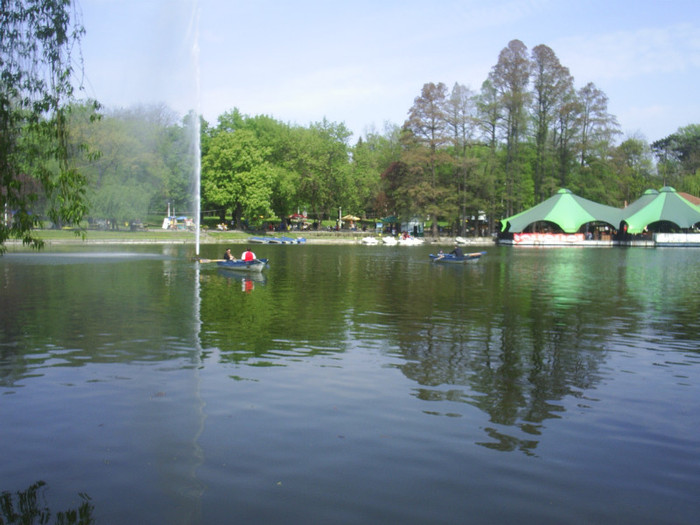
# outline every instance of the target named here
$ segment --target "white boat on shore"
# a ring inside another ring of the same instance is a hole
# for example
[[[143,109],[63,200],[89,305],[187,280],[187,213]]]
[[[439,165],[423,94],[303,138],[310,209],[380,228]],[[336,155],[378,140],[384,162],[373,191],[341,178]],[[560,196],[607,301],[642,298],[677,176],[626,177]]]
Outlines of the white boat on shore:
[[[406,237],[408,238],[403,238],[398,240],[398,244],[401,246],[416,246],[421,245],[425,242],[421,239],[414,237]]]

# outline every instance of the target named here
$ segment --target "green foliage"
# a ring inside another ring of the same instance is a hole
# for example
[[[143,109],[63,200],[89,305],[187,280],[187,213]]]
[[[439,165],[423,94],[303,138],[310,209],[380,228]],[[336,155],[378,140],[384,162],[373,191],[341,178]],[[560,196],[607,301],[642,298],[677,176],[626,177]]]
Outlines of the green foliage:
[[[286,124],[266,115],[248,116],[236,108],[219,116],[213,128],[192,111],[181,120],[165,106],[139,107],[99,114],[97,103],[72,104],[70,44],[78,41],[83,30],[67,17],[69,1],[12,0],[3,4],[2,33],[2,70],[0,98],[0,205],[14,214],[13,220],[0,222],[0,245],[11,236],[40,246],[31,232],[46,217],[57,226],[80,222],[83,218],[111,220],[113,226],[164,213],[169,204],[177,214],[191,214],[194,207],[194,139],[201,139],[203,209],[253,225],[262,218],[284,218],[297,211],[306,211],[315,220],[334,220],[339,210],[368,218],[392,215],[401,217],[430,216],[436,234],[438,222],[451,225],[462,235],[471,217],[487,215],[492,232],[498,219],[532,206],[564,186],[589,199],[619,207],[636,198],[644,189],[672,183],[677,189],[697,193],[700,181],[700,125],[690,125],[651,145],[660,169],[658,175],[645,140],[632,136],[615,145],[620,126],[607,109],[607,96],[591,82],[575,90],[572,76],[548,46],[538,45],[530,53],[522,42],[514,39],[504,48],[478,94],[456,82],[450,91],[444,83],[425,83],[402,127],[388,124],[383,133],[369,132],[351,147],[351,132],[342,124],[324,120],[305,127]],[[13,31],[26,26],[27,30],[15,43]],[[199,117],[200,137],[194,135]]]
[[[678,189],[684,186],[683,178],[694,177],[700,169],[700,124],[692,124],[687,126],[679,128],[676,132],[651,144],[651,148],[659,163],[659,171],[663,179],[663,185],[672,185]]]
[[[73,97],[72,77],[74,60],[72,53],[77,46],[83,33],[83,27],[71,17],[76,13],[68,0],[3,0],[0,19],[0,147],[0,251],[8,238],[17,238],[37,248],[43,244],[31,231],[42,223],[42,213],[56,225],[79,223],[86,212],[85,179],[69,162],[68,110],[67,104]]]
[[[172,208],[184,214],[193,208],[192,201],[194,176],[192,147],[193,141],[192,116],[188,116],[181,125],[177,121],[177,116],[165,106],[150,106],[116,111],[99,117],[85,108],[78,108],[70,124],[75,135],[83,140],[87,148],[74,148],[74,160],[89,181],[89,197],[92,219],[108,219],[115,225],[136,220],[143,221],[152,209],[157,210],[164,216],[169,202]]]
[[[610,161],[613,173],[613,180],[617,178],[617,184],[609,188],[611,193],[616,193],[617,201],[621,200],[624,202],[631,203],[642,195],[647,188],[654,187],[661,187],[662,184],[655,172],[650,147],[643,139],[631,136],[614,149]]]
[[[210,141],[208,151],[202,162],[202,195],[206,201],[223,208],[233,207],[236,222],[245,217],[250,223],[261,216],[267,217],[273,214],[271,207],[272,185],[275,179],[275,169],[266,159],[270,149],[262,147],[253,132],[244,129],[231,132],[222,132],[215,135]]]

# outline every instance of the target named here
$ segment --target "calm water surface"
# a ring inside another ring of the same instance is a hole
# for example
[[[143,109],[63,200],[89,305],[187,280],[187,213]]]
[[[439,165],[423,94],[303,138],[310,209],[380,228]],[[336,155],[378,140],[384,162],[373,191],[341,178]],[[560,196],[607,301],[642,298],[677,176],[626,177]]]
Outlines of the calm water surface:
[[[430,264],[427,247],[308,246],[256,246],[257,255],[270,258],[270,267],[256,277],[192,263],[193,246],[51,248],[43,253],[11,252],[0,258],[0,486],[3,504],[0,524],[20,512],[20,501],[32,500],[35,513],[81,512],[99,523],[554,523],[697,524],[700,502],[700,251],[693,249],[532,249],[490,248],[480,263],[457,267]],[[224,248],[204,245],[201,256],[219,258]]]

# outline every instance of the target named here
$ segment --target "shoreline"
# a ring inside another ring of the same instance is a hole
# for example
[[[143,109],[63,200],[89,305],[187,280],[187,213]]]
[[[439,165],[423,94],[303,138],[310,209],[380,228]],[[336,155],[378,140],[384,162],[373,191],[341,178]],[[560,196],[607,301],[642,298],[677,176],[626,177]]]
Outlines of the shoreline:
[[[149,244],[155,245],[195,244],[196,240],[193,232],[145,231],[141,232],[121,231],[87,231],[85,240],[77,236],[71,231],[40,230],[37,237],[43,241],[45,246],[64,245]],[[366,237],[380,238],[380,236],[359,232],[285,232],[281,234],[277,232],[271,235],[264,233],[253,232],[249,233],[238,230],[220,232],[203,232],[200,236],[199,244],[250,244],[250,237],[278,237],[282,235],[306,239],[306,244],[317,244],[321,245],[336,244],[362,244],[362,239]],[[426,245],[455,245],[455,237],[422,237]],[[465,246],[496,246],[495,240],[487,237],[468,237]],[[19,247],[25,246],[20,239],[8,239],[5,243],[6,247]]]

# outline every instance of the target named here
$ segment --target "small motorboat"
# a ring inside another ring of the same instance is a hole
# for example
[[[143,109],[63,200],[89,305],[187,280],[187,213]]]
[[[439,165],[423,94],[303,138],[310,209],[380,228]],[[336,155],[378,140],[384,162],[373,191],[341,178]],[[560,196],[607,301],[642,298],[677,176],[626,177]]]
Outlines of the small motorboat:
[[[386,245],[393,246],[398,244],[398,242],[394,237],[388,236],[386,236],[382,238],[382,242]]]
[[[361,239],[361,243],[367,245],[377,245],[379,242],[376,238],[367,236]]]
[[[481,256],[486,254],[488,252],[477,252],[461,255],[463,256],[457,256],[453,254],[430,254],[431,260],[436,263],[451,264],[462,264],[470,262],[475,262],[479,260]]]
[[[268,262],[268,259],[265,258],[261,259],[255,259],[251,261],[233,260],[227,260],[217,261],[217,266],[223,269],[239,271],[251,271],[258,272],[262,271]]]

